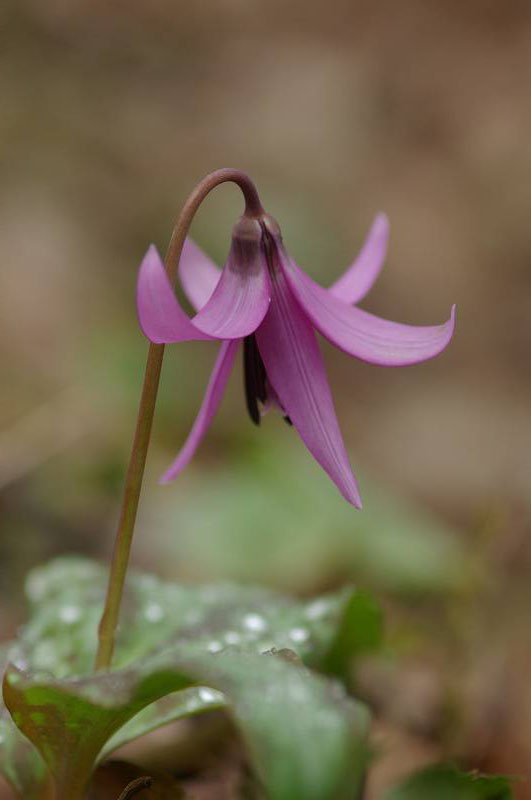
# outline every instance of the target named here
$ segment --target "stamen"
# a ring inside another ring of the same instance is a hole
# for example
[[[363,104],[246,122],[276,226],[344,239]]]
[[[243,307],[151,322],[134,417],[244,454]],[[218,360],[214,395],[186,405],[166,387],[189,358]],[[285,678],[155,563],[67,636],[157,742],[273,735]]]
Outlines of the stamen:
[[[267,395],[266,388],[266,372],[254,335],[251,335],[244,338],[244,346],[243,350],[244,362],[244,380],[246,403],[248,412],[251,419],[256,425],[260,425],[260,411],[258,405],[258,399],[261,403],[265,403]]]
[[[129,783],[120,796],[117,800],[130,800],[133,796],[133,795],[137,794],[145,788],[151,787],[153,782],[151,777],[147,776],[138,778]]]

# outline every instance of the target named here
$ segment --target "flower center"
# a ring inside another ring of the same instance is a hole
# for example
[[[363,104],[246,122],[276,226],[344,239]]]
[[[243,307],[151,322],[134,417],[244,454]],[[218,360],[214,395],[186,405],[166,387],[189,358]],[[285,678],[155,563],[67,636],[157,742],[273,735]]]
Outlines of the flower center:
[[[255,336],[250,334],[244,338],[243,345],[244,381],[246,403],[248,412],[251,419],[256,425],[260,425],[260,411],[258,405],[259,400],[263,405],[267,399],[266,380],[266,372],[258,347]]]
[[[282,413],[287,424],[292,425],[291,420],[284,412],[267,378],[267,374],[258,347],[255,336],[249,335],[243,339],[243,353],[244,381],[246,404],[249,415],[254,424],[259,425],[261,420],[259,401],[263,406],[273,405],[279,408]]]

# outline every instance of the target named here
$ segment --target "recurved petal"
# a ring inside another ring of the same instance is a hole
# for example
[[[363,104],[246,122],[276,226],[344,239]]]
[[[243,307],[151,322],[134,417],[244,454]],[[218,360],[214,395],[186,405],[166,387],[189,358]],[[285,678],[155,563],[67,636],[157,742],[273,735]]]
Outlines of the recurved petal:
[[[140,268],[137,286],[137,308],[140,325],[146,337],[155,343],[170,343],[182,341],[211,339],[211,336],[195,327],[178,303],[171,285],[166,273],[164,265],[154,245],[151,245],[145,255]]]
[[[226,384],[233,366],[239,342],[235,340],[229,340],[222,343],[213,369],[201,407],[186,441],[174,462],[160,479],[160,483],[167,483],[174,479],[188,464],[202,440],[220,404]]]
[[[351,469],[339,428],[322,358],[314,331],[292,295],[283,274],[279,272],[272,284],[273,297],[270,308],[256,335],[259,348],[269,380],[274,388],[282,407],[311,453],[336,484],[345,498],[358,509],[362,506],[357,485]]]
[[[206,303],[212,294],[221,276],[221,271],[202,250],[188,236],[184,244],[179,264],[179,277],[186,296],[196,311],[200,310]]]
[[[292,262],[283,263],[283,269],[292,290],[303,309],[314,325],[330,342],[347,353],[369,363],[387,366],[403,366],[418,363],[434,357],[446,348],[453,334],[455,319],[455,306],[452,307],[450,319],[444,324],[433,326],[411,326],[382,319],[358,308],[352,307],[341,301],[313,281]]]
[[[210,336],[223,339],[239,339],[253,333],[261,323],[267,311],[271,296],[271,291],[265,256],[262,246],[256,242],[243,242],[234,238],[226,265],[222,272],[221,277],[208,301],[193,319],[194,326]]]
[[[364,243],[357,257],[344,274],[333,284],[329,287],[329,291],[336,297],[348,304],[354,304],[360,301],[371,289],[380,272],[386,257],[389,233],[389,225],[387,217],[384,213],[379,213],[375,218]]]

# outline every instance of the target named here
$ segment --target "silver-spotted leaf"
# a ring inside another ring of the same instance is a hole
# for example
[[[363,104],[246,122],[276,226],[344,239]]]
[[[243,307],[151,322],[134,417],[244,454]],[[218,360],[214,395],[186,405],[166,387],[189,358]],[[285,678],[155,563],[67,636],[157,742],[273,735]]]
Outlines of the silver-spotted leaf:
[[[354,797],[363,777],[368,719],[365,710],[349,698],[340,686],[310,671],[293,657],[285,659],[282,652],[261,654],[238,648],[230,648],[213,655],[194,642],[181,642],[159,654],[155,654],[123,670],[81,678],[52,679],[24,673],[13,667],[7,669],[4,684],[4,699],[18,726],[40,751],[53,775],[58,796],[80,800],[98,755],[105,743],[122,725],[162,696],[198,684],[223,693],[227,709],[240,729],[256,774],[270,800],[335,800]]]
[[[262,654],[275,649],[293,651],[302,662],[319,666],[334,639],[334,630],[351,592],[300,603],[270,590],[236,585],[182,586],[160,581],[152,576],[132,573],[129,577],[112,673],[92,676],[97,627],[106,578],[106,570],[88,559],[62,558],[30,574],[27,585],[32,614],[17,643],[6,650],[6,658],[13,663],[6,677],[5,699],[24,738],[3,711],[7,736],[0,744],[0,766],[21,797],[42,797],[43,761],[28,740],[33,741],[61,787],[67,787],[69,799],[81,793],[95,762],[122,744],[168,722],[215,708],[227,707],[237,716],[258,773],[266,786],[273,780],[275,798],[289,797],[278,778],[270,776],[281,767],[268,755],[284,729],[281,719],[276,719],[277,733],[273,741],[273,725],[262,727],[266,734],[253,733],[253,716],[244,713],[251,705],[252,685],[260,695],[255,704],[258,716],[263,697],[269,697],[272,719],[287,707],[277,680],[286,680],[285,692],[295,679],[302,682],[301,695],[306,686],[316,687],[315,704],[308,704],[308,718],[313,710],[324,721],[326,709],[344,723],[345,747],[360,754],[365,733],[363,713],[348,700],[341,712],[332,685],[301,669]],[[337,751],[329,765],[339,782],[348,774]],[[316,798],[328,797],[323,783],[312,777]],[[250,665],[257,659],[255,685],[240,664]],[[208,666],[230,663],[231,674],[208,670]],[[286,751],[287,765],[303,754],[302,750]],[[24,755],[23,761],[12,759],[14,742]],[[356,723],[351,730],[346,720],[355,713]],[[298,764],[299,782],[306,779]],[[24,773],[24,787],[21,783],[20,770]],[[232,674],[240,676],[231,684]],[[357,763],[353,755],[350,766]]]

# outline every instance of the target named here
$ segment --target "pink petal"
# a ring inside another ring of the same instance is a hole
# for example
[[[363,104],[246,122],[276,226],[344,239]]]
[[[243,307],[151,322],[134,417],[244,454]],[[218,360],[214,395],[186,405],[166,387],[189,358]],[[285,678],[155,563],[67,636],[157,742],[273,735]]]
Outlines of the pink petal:
[[[137,286],[137,306],[140,325],[146,337],[155,343],[169,343],[182,341],[211,339],[212,337],[195,327],[178,303],[161,259],[154,245],[151,245],[143,259],[140,269]]]
[[[345,498],[357,508],[361,508],[361,502],[357,485],[350,466],[337,421],[333,402],[317,340],[311,326],[292,295],[283,275],[280,271],[273,283],[273,298],[268,312],[256,335],[259,348],[266,370],[268,378],[274,387],[283,408],[312,454],[336,484]]]
[[[235,340],[229,340],[223,342],[219,351],[201,407],[188,437],[176,459],[160,480],[161,483],[167,483],[176,477],[181,470],[189,463],[206,432],[220,404],[226,384],[233,366],[239,342]]]
[[[333,295],[348,304],[354,304],[358,302],[369,292],[380,272],[384,262],[387,251],[389,232],[389,223],[385,214],[380,213],[375,218],[360,252],[349,268],[329,289]]]
[[[212,294],[221,276],[221,271],[202,250],[189,237],[185,240],[179,264],[179,277],[185,293],[192,306],[197,310],[201,309],[206,303]]]
[[[249,248],[242,248],[234,239],[221,277],[208,301],[193,319],[194,326],[210,336],[223,339],[236,339],[242,338],[254,332],[263,320],[269,306],[271,295],[270,282],[264,253],[262,247],[253,243]]]
[[[348,305],[314,282],[292,262],[285,261],[283,268],[293,293],[316,328],[333,344],[347,353],[369,363],[387,366],[403,366],[421,362],[438,355],[448,344],[453,334],[455,319],[455,305],[452,309],[450,319],[442,325],[422,327],[400,324],[377,317],[365,311]]]

